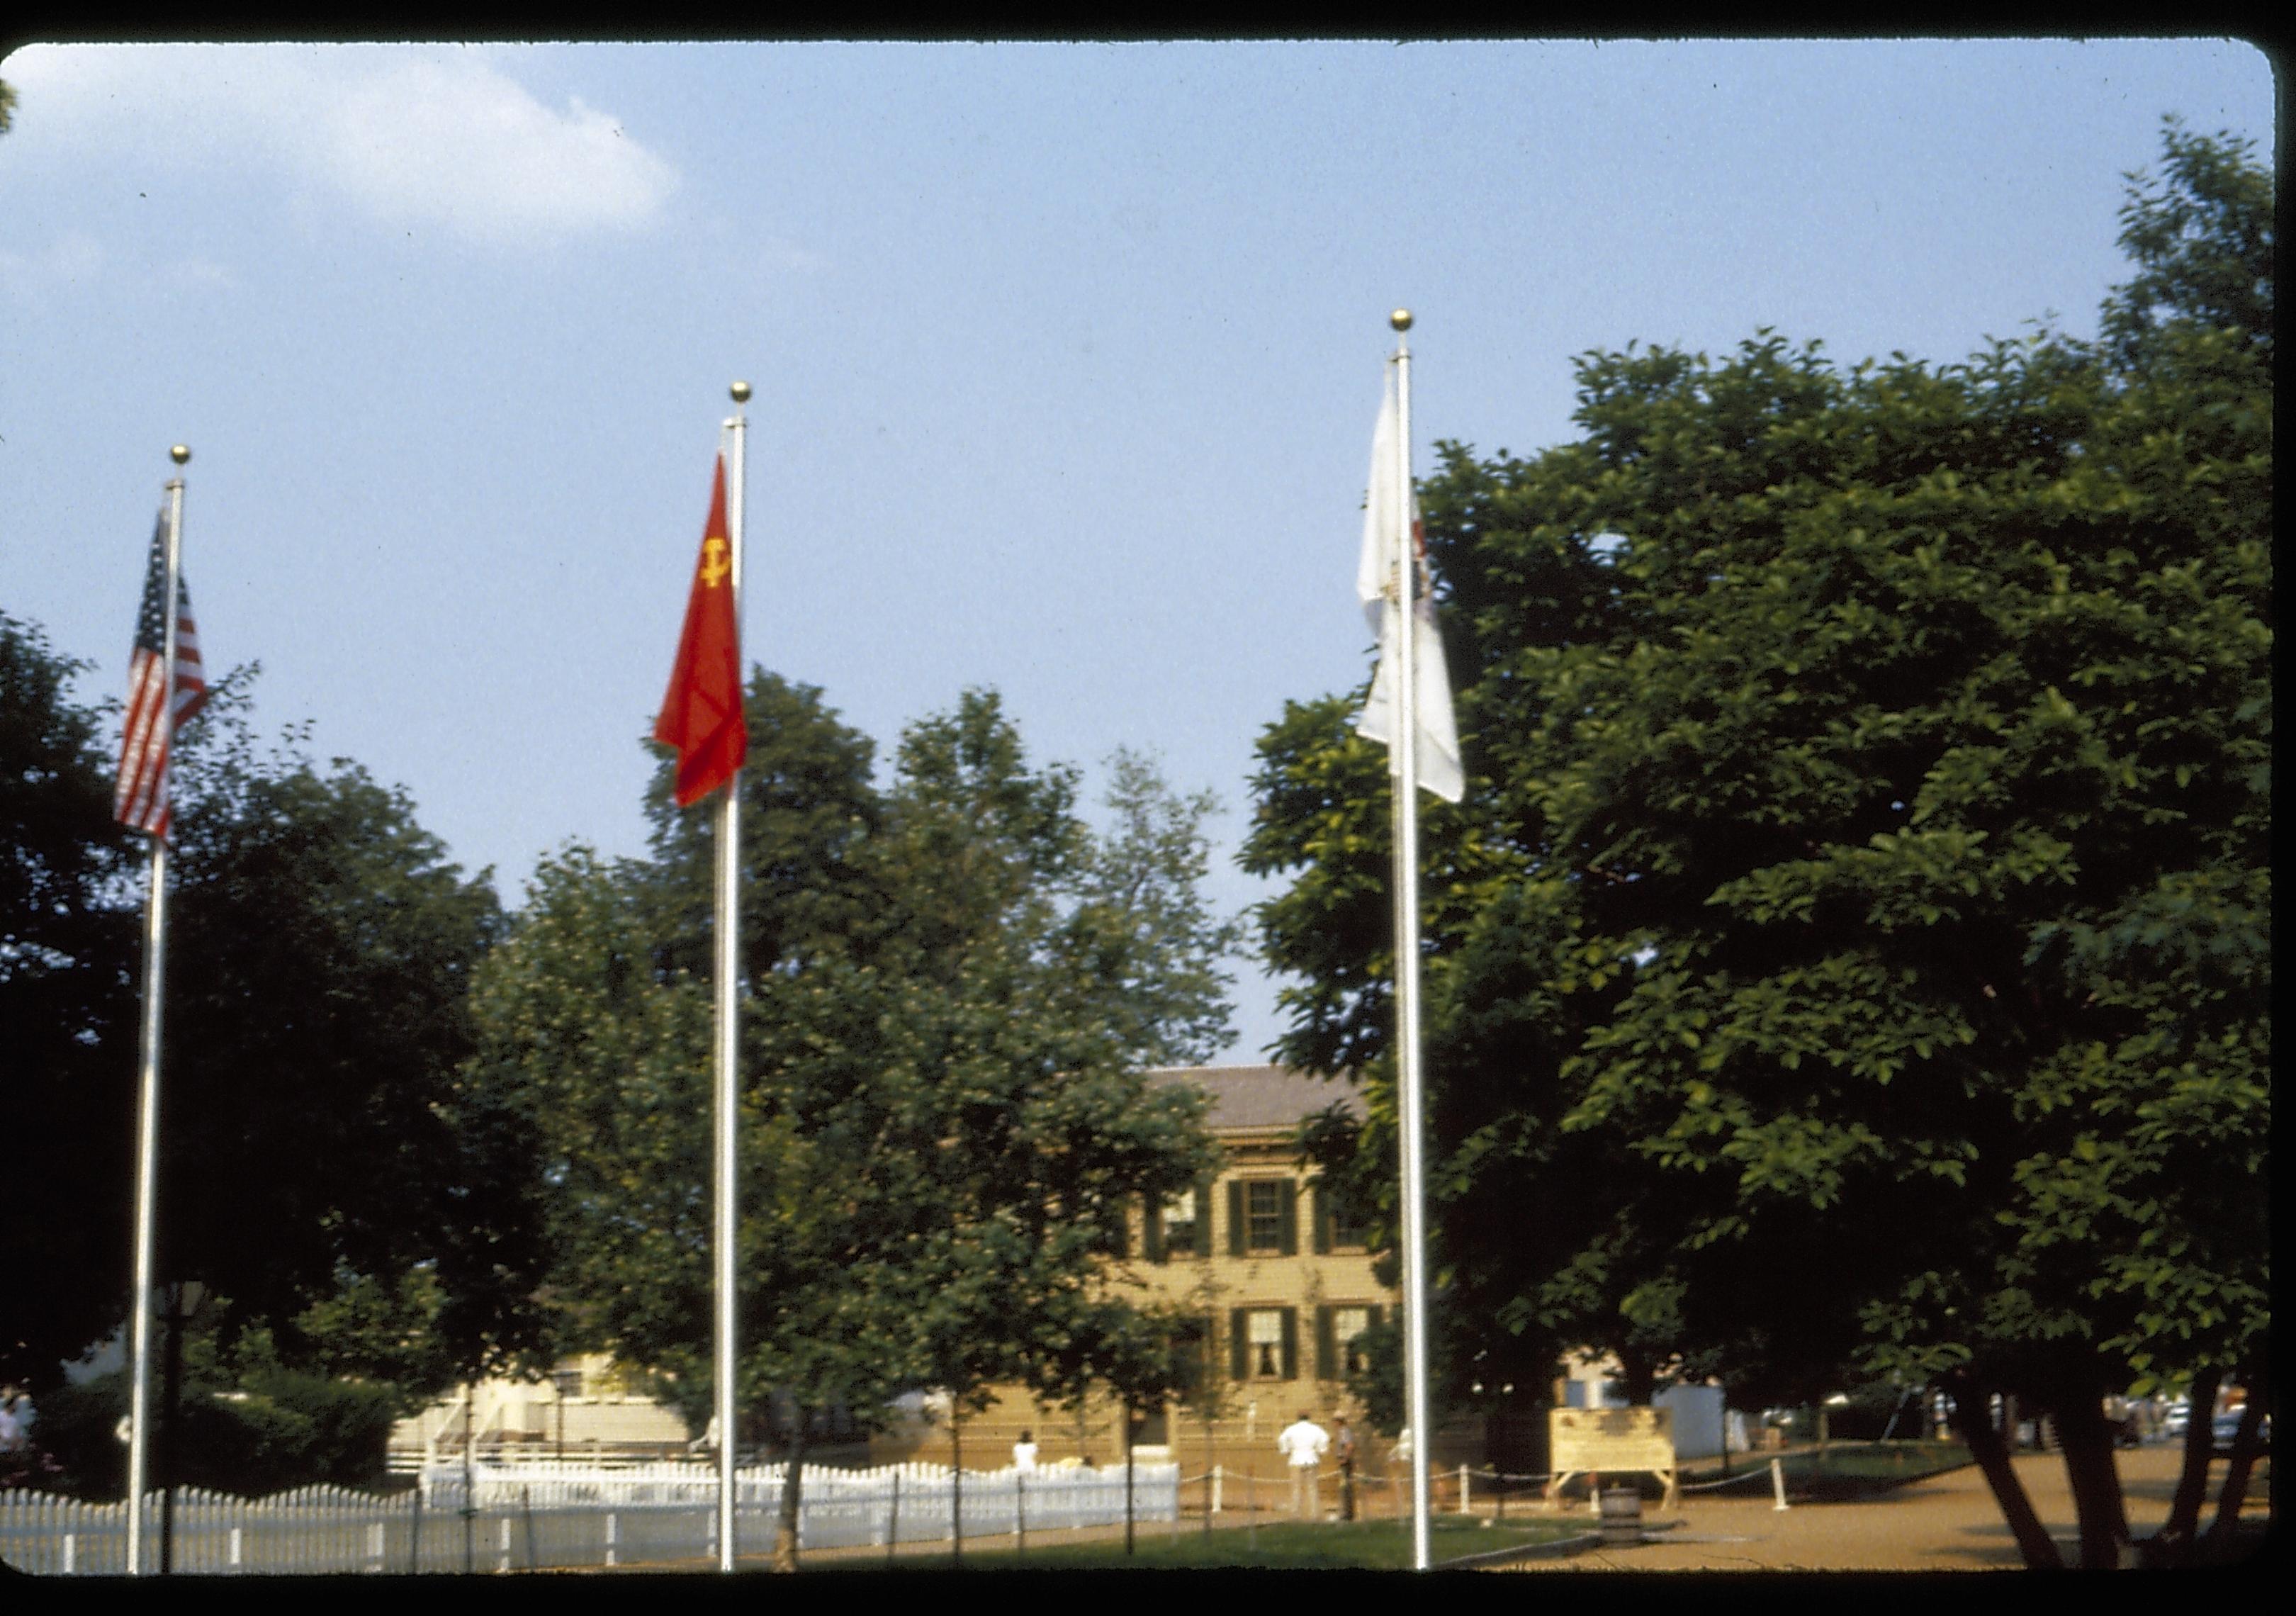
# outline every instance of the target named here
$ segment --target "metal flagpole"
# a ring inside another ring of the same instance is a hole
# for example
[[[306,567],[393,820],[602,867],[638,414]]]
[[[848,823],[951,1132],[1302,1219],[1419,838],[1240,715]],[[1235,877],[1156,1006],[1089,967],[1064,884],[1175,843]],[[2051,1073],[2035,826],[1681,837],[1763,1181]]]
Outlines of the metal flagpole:
[[[131,1300],[131,1389],[128,1443],[127,1563],[130,1576],[144,1574],[144,1500],[148,1483],[152,1444],[151,1370],[157,1169],[166,941],[167,837],[152,835],[144,939],[144,982],[139,1067],[135,1224]],[[168,480],[169,513],[163,585],[162,698],[160,711],[167,759],[158,788],[160,803],[168,804],[175,750],[175,679],[178,619],[177,600],[184,483],[180,476]],[[190,448],[179,444],[169,451],[179,468],[190,459]]]
[[[1418,718],[1416,607],[1419,574],[1412,522],[1409,352],[1403,336],[1414,321],[1409,310],[1395,309],[1390,319],[1399,339],[1393,362],[1397,368],[1397,675],[1390,747],[1394,790],[1395,944],[1397,959],[1398,1108],[1401,1124],[1402,1226],[1407,1419],[1412,1433],[1413,1568],[1425,1571],[1431,1564],[1428,1470],[1432,1434],[1429,1415],[1422,1068],[1420,1055],[1419,911],[1416,802]]]
[[[718,1570],[729,1573],[736,1567],[735,1473],[738,1451],[736,1413],[736,1202],[738,1082],[740,770],[736,769],[726,783],[719,810],[717,841],[717,1037],[715,1098],[716,1392],[719,1472],[718,1527]],[[751,396],[749,383],[736,381],[729,390],[737,411],[722,424],[731,439],[727,522],[736,645],[740,638],[744,522],[746,418],[740,407]]]

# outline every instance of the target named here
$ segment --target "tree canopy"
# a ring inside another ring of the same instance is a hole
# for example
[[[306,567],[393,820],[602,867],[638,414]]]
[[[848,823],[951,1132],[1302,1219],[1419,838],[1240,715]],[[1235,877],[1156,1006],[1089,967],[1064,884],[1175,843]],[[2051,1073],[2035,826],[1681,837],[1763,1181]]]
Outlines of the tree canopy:
[[[504,1192],[507,1138],[487,1115],[457,1102],[456,1070],[472,1050],[468,981],[503,924],[488,873],[467,876],[415,818],[413,802],[346,759],[322,768],[292,746],[259,757],[227,712],[185,752],[174,857],[160,1210],[160,1269],[172,1279],[199,1279],[234,1301],[242,1318],[269,1326],[288,1362],[387,1378],[412,1391],[440,1389],[475,1369],[512,1365],[536,1337],[528,1303],[537,1262],[521,1200]]]
[[[42,1386],[118,1319],[126,1269],[132,1119],[134,998],[127,967],[135,939],[133,912],[120,902],[130,858],[129,839],[111,819],[110,760],[103,755],[99,715],[73,702],[68,687],[78,666],[55,653],[37,628],[0,613],[0,1070],[9,1098],[13,1160],[0,1178],[0,1266],[15,1279],[0,1326],[0,1379]],[[121,1025],[130,1029],[126,1068],[107,1036]]]
[[[783,1440],[802,1446],[810,1417],[836,1407],[869,1426],[906,1390],[941,1387],[972,1407],[992,1380],[1067,1391],[1090,1374],[1139,1377],[1144,1333],[1102,1277],[1124,1243],[1129,1203],[1183,1188],[1210,1164],[1196,1099],[1144,1081],[1145,1065],[1208,1053],[1226,1028],[1220,961],[1234,939],[1197,898],[1208,800],[1175,797],[1138,758],[1114,760],[1111,833],[1098,833],[1078,814],[1074,769],[1032,767],[995,695],[975,692],[906,731],[884,790],[870,780],[871,745],[824,707],[820,692],[758,671],[747,690],[751,763],[744,775],[740,1236],[741,1405],[752,1423],[784,1398],[799,1411]],[[658,788],[654,857],[610,864],[578,849],[544,865],[509,938],[478,972],[474,1005],[482,1038],[466,1085],[513,1111],[536,1146],[525,1179],[554,1257],[545,1284],[568,1343],[603,1348],[655,1374],[695,1424],[711,1403],[709,900],[713,814],[669,810]]]
[[[2261,1375],[2267,1330],[2272,185],[2243,145],[2169,126],[2162,177],[2132,176],[2121,241],[2137,272],[2107,300],[2096,344],[2042,329],[1945,365],[1896,357],[1848,366],[1764,331],[1726,358],[1637,346],[1579,359],[1579,439],[1523,459],[1449,446],[1422,496],[1473,776],[1465,803],[1425,810],[1430,1060],[1441,1261],[1455,1308],[1534,1357],[1585,1342],[1617,1349],[1644,1380],[1680,1353],[1760,1398],[1810,1395],[1855,1371],[1955,1382],[1969,1408],[2004,1390],[2053,1413],[2065,1447],[2090,1563],[2111,1563],[2128,1537],[2097,1405],[2103,1392],[2218,1367]],[[1273,962],[1300,973],[1285,1057],[1388,1072],[1385,770],[1333,699],[1293,707],[1265,735],[1250,865],[1293,877],[1263,917]],[[1386,1155],[1391,1101],[1375,1100],[1365,1149]]]
[[[414,1394],[512,1358],[533,1339],[533,1251],[512,1222],[525,1203],[494,1194],[501,1136],[482,1115],[449,1109],[456,1069],[470,1049],[465,984],[501,922],[491,888],[453,866],[406,798],[344,759],[321,768],[294,741],[261,753],[247,724],[247,669],[219,682],[205,712],[179,737],[162,1108],[159,1269],[167,1284],[193,1278],[231,1299],[235,1328],[268,1330],[281,1369],[363,1374]],[[74,669],[29,626],[0,617],[0,801],[12,850],[0,870],[0,988],[18,1161],[0,1180],[0,1233],[12,1276],[4,1346],[8,1376],[41,1388],[124,1317],[130,1242],[144,846],[111,822],[108,708],[79,706],[68,690]]]

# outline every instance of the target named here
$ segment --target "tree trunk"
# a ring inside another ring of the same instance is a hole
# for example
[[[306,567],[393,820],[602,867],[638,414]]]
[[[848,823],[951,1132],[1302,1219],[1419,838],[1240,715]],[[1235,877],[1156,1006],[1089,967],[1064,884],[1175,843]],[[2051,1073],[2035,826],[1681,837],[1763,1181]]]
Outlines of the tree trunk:
[[[1620,1383],[1621,1391],[1629,1406],[1649,1406],[1655,1390],[1657,1375],[1657,1362],[1655,1358],[1619,1352],[1617,1356],[1620,1364]]]
[[[2002,1510],[2029,1569],[2062,1569],[2063,1563],[2053,1540],[2049,1538],[2013,1468],[2007,1444],[1988,1416],[1989,1389],[1964,1381],[1956,1382],[1954,1394],[1962,1412],[1960,1419],[1964,1438]],[[2005,1398],[2005,1414],[2014,1407]]]
[[[2189,1557],[2196,1536],[2200,1513],[2205,1502],[2207,1482],[2212,1457],[2211,1416],[2222,1376],[2213,1370],[2196,1375],[2187,1397],[2191,1415],[2185,1437],[2183,1465],[2169,1518],[2146,1546],[2147,1563],[2157,1565],[2181,1564]]]
[[[785,1453],[785,1474],[781,1497],[771,1568],[775,1572],[794,1572],[799,1570],[799,1526],[801,1500],[803,1459],[806,1448],[808,1410],[797,1409],[794,1428]]]
[[[2232,1558],[2236,1540],[2238,1522],[2251,1476],[2266,1401],[2261,1385],[2251,1385],[2235,1434],[2217,1514],[2202,1546],[2202,1557],[2213,1562]]]
[[[2101,1394],[2095,1394],[2085,1389],[2053,1412],[2052,1419],[2077,1510],[2081,1537],[2080,1564],[2087,1570],[2119,1569],[2128,1561],[2129,1532],[2114,1452],[2114,1429],[2103,1416]]]

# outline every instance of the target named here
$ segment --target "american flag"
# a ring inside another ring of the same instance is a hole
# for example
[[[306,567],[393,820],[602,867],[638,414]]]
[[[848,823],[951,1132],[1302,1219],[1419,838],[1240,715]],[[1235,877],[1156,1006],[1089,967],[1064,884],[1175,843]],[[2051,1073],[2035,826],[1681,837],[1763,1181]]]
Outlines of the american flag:
[[[172,722],[164,711],[168,685],[164,665],[166,627],[162,610],[166,577],[167,513],[162,512],[152,539],[147,577],[137,620],[114,813],[120,824],[163,838],[171,824],[168,779],[174,729],[192,718],[204,702],[207,693],[195,628],[184,581],[177,577],[176,660]]]

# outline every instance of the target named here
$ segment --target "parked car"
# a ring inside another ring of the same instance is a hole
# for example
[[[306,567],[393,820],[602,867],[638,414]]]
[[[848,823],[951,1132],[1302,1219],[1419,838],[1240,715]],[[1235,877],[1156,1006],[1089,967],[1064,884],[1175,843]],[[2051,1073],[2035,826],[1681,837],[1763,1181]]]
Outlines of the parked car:
[[[2163,1434],[2172,1440],[2182,1440],[2188,1428],[2190,1418],[2190,1404],[2188,1399],[2180,1398],[2169,1404],[2163,1421],[2162,1429]]]
[[[2241,1408],[2234,1408],[2214,1416],[2212,1423],[2213,1448],[2218,1454],[2228,1454],[2233,1447],[2244,1413]],[[2268,1453],[2270,1449],[2270,1419],[2267,1413],[2261,1420],[2258,1433],[2258,1452]]]

